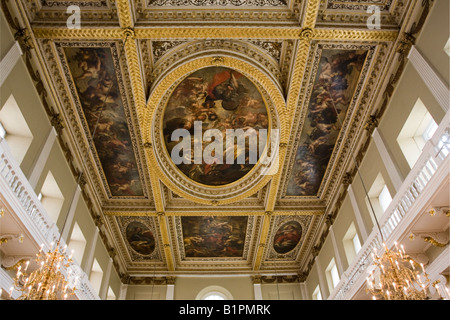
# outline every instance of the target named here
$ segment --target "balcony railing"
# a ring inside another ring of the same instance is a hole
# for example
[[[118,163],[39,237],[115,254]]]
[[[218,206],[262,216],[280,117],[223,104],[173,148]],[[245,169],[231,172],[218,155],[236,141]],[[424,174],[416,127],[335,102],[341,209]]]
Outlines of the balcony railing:
[[[440,170],[447,170],[447,174],[450,167],[448,155],[450,151],[450,113],[448,112],[431,139],[427,141],[418,160],[408,175],[379,222],[386,245],[390,248],[398,236],[398,229],[405,224],[409,224],[413,220],[413,215],[417,216],[420,212],[420,208],[416,208],[419,197],[423,194],[426,187],[433,178],[438,178],[437,172]],[[328,298],[329,299],[337,300],[350,299],[355,292],[364,284],[367,268],[372,265],[372,254],[375,247],[380,252],[382,245],[379,230],[375,227],[362,247],[354,261],[344,273],[340,281]]]
[[[37,197],[35,192],[29,183],[10,151],[9,147],[4,139],[0,138],[0,189],[2,194],[14,210],[15,214],[20,220],[30,233],[36,243],[44,245],[44,250],[50,250],[52,242],[56,242],[60,237],[60,233],[57,226],[50,218],[44,207]],[[71,273],[74,278],[78,276],[76,295],[79,300],[96,300],[100,298],[92,287],[87,276],[75,261],[71,267]],[[61,246],[65,246],[64,239],[61,239]],[[67,276],[69,270],[61,270]]]

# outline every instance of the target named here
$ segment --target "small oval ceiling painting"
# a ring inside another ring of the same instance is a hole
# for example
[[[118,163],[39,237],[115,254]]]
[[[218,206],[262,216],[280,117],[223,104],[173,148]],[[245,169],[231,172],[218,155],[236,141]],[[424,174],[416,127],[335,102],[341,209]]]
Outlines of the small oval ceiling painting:
[[[133,249],[140,254],[144,255],[148,255],[152,254],[155,248],[155,239],[153,234],[149,228],[142,223],[137,221],[132,221],[134,222],[130,222],[126,228],[126,237],[128,242]]]
[[[289,252],[295,248],[299,242],[302,234],[302,228],[299,222],[295,221],[288,221],[280,226],[277,231],[274,237],[273,246],[275,251],[280,254],[284,254]]]
[[[163,137],[168,152],[172,160],[181,172],[195,182],[209,186],[221,186],[232,183],[243,177],[256,165],[267,143],[267,130],[269,126],[269,119],[267,109],[261,94],[253,82],[237,71],[223,67],[206,67],[191,74],[187,77],[177,86],[168,100],[163,117]]]

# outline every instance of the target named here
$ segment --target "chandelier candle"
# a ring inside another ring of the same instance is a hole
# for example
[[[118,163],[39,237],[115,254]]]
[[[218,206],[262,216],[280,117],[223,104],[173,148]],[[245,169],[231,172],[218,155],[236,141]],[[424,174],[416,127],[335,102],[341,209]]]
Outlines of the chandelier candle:
[[[75,280],[75,284],[71,287],[61,271],[61,267],[69,270],[69,278],[71,274],[70,266],[72,262],[71,255],[66,259],[65,253],[67,246],[60,252],[59,241],[53,249],[44,254],[42,245],[39,251],[36,255],[36,264],[41,266],[29,275],[25,274],[31,261],[27,261],[22,273],[22,265],[19,266],[14,281],[14,287],[11,287],[10,294],[11,297],[15,287],[21,294],[18,300],[65,300],[70,296],[75,294],[77,278]],[[53,247],[53,243],[50,245]]]
[[[367,283],[366,291],[372,294],[374,300],[380,299],[389,300],[424,300],[428,299],[428,294],[431,294],[430,285],[435,288],[438,295],[442,299],[440,292],[436,287],[438,282],[434,282],[430,284],[430,280],[422,263],[421,265],[421,272],[417,267],[419,264],[405,254],[404,248],[398,249],[397,243],[395,243],[396,251],[388,249],[384,243],[384,253],[379,257],[375,248],[372,257],[373,257],[375,269],[371,271],[369,275],[366,279]]]

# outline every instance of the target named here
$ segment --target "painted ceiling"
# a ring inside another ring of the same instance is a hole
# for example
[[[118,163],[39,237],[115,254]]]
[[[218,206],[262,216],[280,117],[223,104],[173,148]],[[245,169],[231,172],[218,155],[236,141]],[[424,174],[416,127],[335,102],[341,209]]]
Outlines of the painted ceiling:
[[[384,83],[389,80],[398,49],[421,4],[407,0],[207,0],[130,0],[66,1],[20,0],[15,3],[3,1],[3,7],[16,8],[22,24],[26,25],[35,63],[45,75],[46,87],[61,126],[70,163],[84,173],[83,193],[119,273],[127,282],[134,277],[169,276],[200,273],[257,274],[268,273],[307,275],[338,209],[351,176],[352,155],[361,155],[371,135],[366,126],[379,107]],[[176,128],[190,128],[192,119],[203,120],[209,128],[233,128],[258,127],[280,132],[279,141],[269,147],[276,155],[272,171],[265,171],[261,163],[250,166],[175,165],[169,155],[173,147],[167,136]],[[67,20],[73,12],[67,12],[68,5],[79,6],[81,28],[68,27]],[[370,27],[367,22],[374,11],[367,11],[372,4],[378,9],[381,29]],[[217,88],[225,83],[238,93],[229,99],[221,97]]]

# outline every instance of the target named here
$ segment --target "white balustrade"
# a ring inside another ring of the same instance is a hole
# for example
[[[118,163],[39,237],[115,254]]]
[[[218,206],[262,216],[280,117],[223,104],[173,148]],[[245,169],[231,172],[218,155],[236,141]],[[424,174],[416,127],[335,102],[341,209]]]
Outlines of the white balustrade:
[[[44,244],[44,250],[48,250],[52,248],[51,243],[60,240],[60,246],[64,248],[65,244],[64,239],[60,238],[60,232],[55,224],[51,219],[35,193],[21,169],[13,157],[5,140],[0,137],[0,189],[3,195],[13,209],[15,213],[30,233],[36,242]],[[76,295],[79,300],[98,300],[99,298],[89,281],[84,271],[74,262],[72,266],[72,275],[78,277]],[[61,272],[67,277],[68,270],[63,269]]]
[[[382,217],[379,222],[381,230],[387,246],[390,247],[396,239],[391,235],[401,226],[408,214],[409,216],[405,224],[408,224],[415,218],[410,216],[413,211],[415,215],[420,214],[419,210],[412,210],[415,204],[422,201],[417,201],[424,191],[428,184],[440,168],[450,168],[448,156],[450,149],[450,113],[448,112],[431,139],[426,143],[418,160],[406,178]],[[367,270],[372,264],[372,253],[374,249],[381,250],[382,246],[379,230],[375,227],[362,247],[354,261],[344,273],[339,283],[330,295],[328,299],[341,300],[348,299],[364,284]]]

